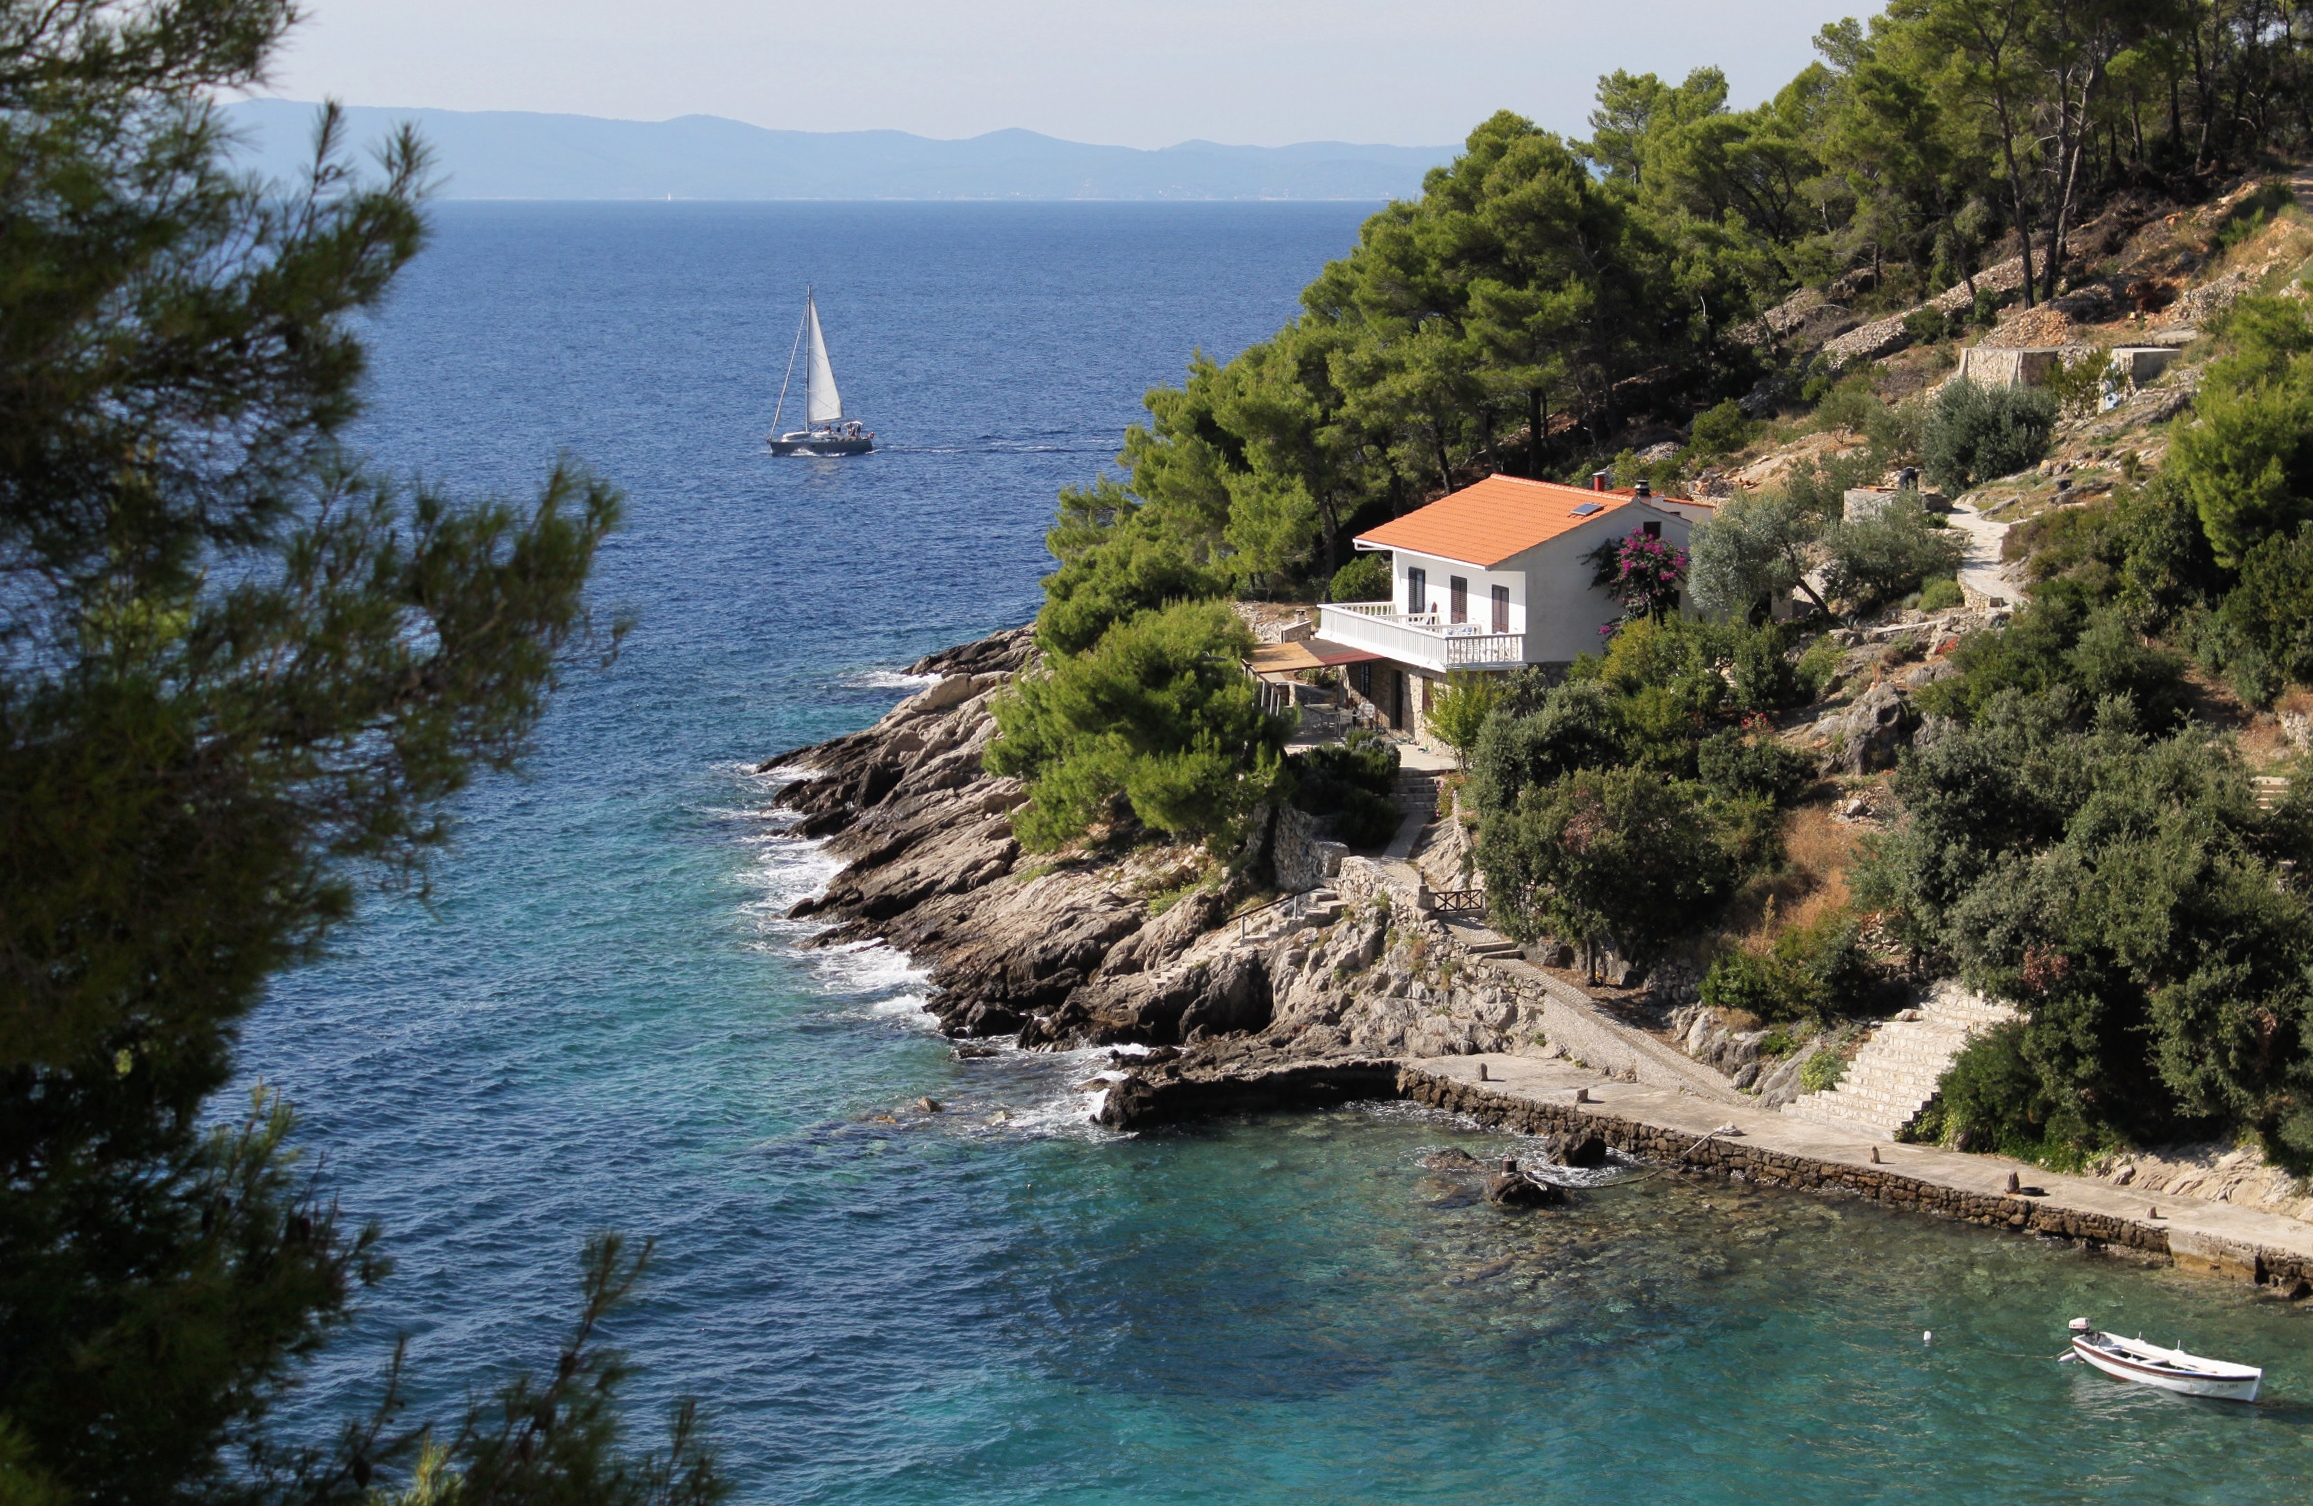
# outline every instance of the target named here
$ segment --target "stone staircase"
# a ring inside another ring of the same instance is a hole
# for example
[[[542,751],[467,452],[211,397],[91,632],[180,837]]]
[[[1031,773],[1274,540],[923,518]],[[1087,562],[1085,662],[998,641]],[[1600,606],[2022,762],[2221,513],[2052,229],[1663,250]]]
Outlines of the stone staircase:
[[[1397,773],[1390,800],[1403,816],[1420,815],[1425,822],[1434,818],[1437,807],[1437,777],[1433,772],[1401,768]]]
[[[1320,887],[1288,896],[1260,910],[1238,918],[1236,923],[1239,942],[1262,944],[1307,927],[1329,927],[1345,913],[1347,905],[1338,892],[1328,887]]]
[[[1972,993],[1945,979],[1922,1007],[1881,1025],[1847,1067],[1840,1081],[1829,1091],[1805,1094],[1783,1108],[1785,1114],[1889,1142],[1915,1119],[1934,1096],[1941,1078],[1968,1040],[2017,1015],[2015,1008]]]

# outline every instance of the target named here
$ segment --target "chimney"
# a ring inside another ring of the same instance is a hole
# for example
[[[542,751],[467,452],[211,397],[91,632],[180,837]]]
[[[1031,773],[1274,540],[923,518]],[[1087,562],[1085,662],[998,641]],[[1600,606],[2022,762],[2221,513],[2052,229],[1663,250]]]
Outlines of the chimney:
[[[1646,498],[1651,496],[1651,484],[1647,479],[1641,478],[1634,484],[1634,496],[1640,498]]]
[[[1608,489],[1611,476],[1611,471],[1604,469],[1593,472],[1591,479],[1593,491],[1604,491]]]

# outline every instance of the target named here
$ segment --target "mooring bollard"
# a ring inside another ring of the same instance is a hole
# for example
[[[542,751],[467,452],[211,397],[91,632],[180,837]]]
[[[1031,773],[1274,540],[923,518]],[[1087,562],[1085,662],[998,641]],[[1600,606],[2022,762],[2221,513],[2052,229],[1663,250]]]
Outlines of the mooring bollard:
[[[1881,1157],[1878,1146],[1874,1145],[1869,1148],[1869,1157],[1870,1163],[1876,1165],[1881,1163]]]
[[[1478,1064],[1478,1080],[1482,1082],[1490,1081],[1488,1065],[1481,1060]]]
[[[2005,1191],[2010,1194],[2019,1193],[2021,1184],[2018,1174],[2012,1171],[2006,1177]]]
[[[1574,1103],[1581,1104],[1592,1102],[1589,1091],[1586,1087],[1576,1087],[1574,1095]]]

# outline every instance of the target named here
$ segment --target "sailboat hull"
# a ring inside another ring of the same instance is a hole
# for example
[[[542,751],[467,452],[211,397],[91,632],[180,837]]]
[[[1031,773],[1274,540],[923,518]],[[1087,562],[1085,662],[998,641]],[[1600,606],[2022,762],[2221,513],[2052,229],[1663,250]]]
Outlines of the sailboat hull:
[[[871,437],[843,438],[829,436],[789,435],[770,439],[766,442],[772,454],[778,456],[834,457],[866,454],[874,449],[874,441]]]

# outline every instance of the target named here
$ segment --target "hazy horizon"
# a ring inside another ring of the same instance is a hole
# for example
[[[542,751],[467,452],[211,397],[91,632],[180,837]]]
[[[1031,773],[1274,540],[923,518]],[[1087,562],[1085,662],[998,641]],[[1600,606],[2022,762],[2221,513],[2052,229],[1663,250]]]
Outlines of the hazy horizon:
[[[403,122],[413,124],[432,150],[438,191],[444,198],[541,200],[1080,201],[1384,201],[1418,194],[1426,171],[1451,159],[1456,148],[1312,142],[1272,148],[1188,141],[1156,150],[1077,142],[1016,128],[951,140],[892,131],[810,133],[772,130],[701,112],[648,122],[567,113],[347,106],[347,144],[365,156]],[[243,161],[279,181],[295,181],[307,166],[318,105],[262,98],[228,106]]]
[[[1737,7],[1694,0],[1650,0],[1606,9],[1565,0],[1441,0],[1418,11],[1376,0],[1145,0],[1091,8],[1044,0],[992,0],[967,10],[923,0],[886,0],[836,25],[791,0],[670,0],[646,11],[598,0],[313,0],[266,92],[269,97],[394,102],[382,108],[567,114],[651,124],[703,113],[769,130],[894,131],[951,142],[1013,128],[1072,142],[1150,150],[1197,141],[1258,146],[1457,142],[1494,110],[1510,109],[1562,134],[1584,134],[1597,76],[1618,68],[1678,78],[1699,65],[1723,67],[1740,106],[1769,96],[1812,58],[1810,39],[1823,23],[1877,9],[1812,0],[1774,0]]]

